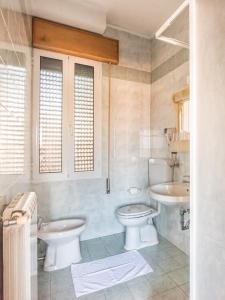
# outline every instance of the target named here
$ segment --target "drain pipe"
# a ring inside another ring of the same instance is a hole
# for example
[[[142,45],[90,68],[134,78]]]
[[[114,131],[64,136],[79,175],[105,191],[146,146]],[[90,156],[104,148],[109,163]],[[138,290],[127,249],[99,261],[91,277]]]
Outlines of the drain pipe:
[[[156,211],[150,214],[150,219],[151,219],[154,225],[156,225],[155,222],[156,221],[152,218],[154,218],[160,214],[161,212],[161,204],[159,201],[157,205],[157,210],[154,210]]]
[[[111,161],[111,63],[109,63],[108,68],[108,172],[106,182],[106,193],[109,194],[110,194],[110,181]]]
[[[155,218],[156,217],[161,213],[161,204],[162,203],[158,202],[157,209],[154,213],[151,214],[147,222],[147,223],[151,225],[150,221],[150,219],[152,223],[155,227],[157,226]]]
[[[181,208],[180,211],[180,222],[182,231],[188,230],[190,227],[190,219],[189,217],[190,213],[190,209],[185,209]],[[184,220],[186,219],[185,217],[188,213],[188,220]]]
[[[41,256],[43,257],[38,257],[38,261],[42,261],[46,259],[44,258],[47,256]]]

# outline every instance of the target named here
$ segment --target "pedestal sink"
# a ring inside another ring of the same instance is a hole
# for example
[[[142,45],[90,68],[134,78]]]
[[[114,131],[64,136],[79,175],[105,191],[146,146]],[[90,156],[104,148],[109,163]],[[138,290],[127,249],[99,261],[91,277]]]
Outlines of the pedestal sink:
[[[172,205],[176,205],[185,204],[189,202],[189,183],[171,182],[167,183],[163,183],[151,186],[149,190],[150,192],[150,197],[155,200],[161,203],[162,204],[170,206]]]

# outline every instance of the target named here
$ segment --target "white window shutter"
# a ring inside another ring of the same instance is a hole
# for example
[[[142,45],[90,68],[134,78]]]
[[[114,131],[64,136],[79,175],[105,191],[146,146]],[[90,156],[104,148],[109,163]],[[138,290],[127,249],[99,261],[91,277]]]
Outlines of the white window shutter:
[[[75,63],[74,88],[74,171],[79,172],[94,171],[94,67],[86,65],[79,64]]]
[[[39,173],[62,173],[62,114],[63,84],[62,61],[50,58],[41,57],[40,84],[39,116]]]
[[[6,174],[11,175],[24,174],[25,139],[25,111],[26,89],[26,69],[22,66],[0,64],[0,174]]]

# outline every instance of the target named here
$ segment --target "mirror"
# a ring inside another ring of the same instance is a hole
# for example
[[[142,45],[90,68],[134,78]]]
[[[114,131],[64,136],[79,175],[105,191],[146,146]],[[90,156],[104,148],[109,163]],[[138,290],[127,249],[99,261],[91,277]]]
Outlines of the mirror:
[[[189,133],[189,100],[183,102],[179,109],[179,132],[183,133],[184,132]]]
[[[189,125],[189,87],[188,86],[173,94],[173,102],[175,103],[177,111],[177,132],[179,136],[179,139],[183,140],[185,139],[189,139],[189,134],[190,130]]]

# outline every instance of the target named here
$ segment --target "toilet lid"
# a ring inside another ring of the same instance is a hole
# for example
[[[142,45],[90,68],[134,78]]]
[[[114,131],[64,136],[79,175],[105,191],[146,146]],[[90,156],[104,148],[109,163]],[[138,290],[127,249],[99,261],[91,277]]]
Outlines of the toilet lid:
[[[152,208],[144,204],[130,204],[132,205],[128,205],[118,208],[117,211],[118,214],[124,216],[141,216],[150,213],[152,210]]]

